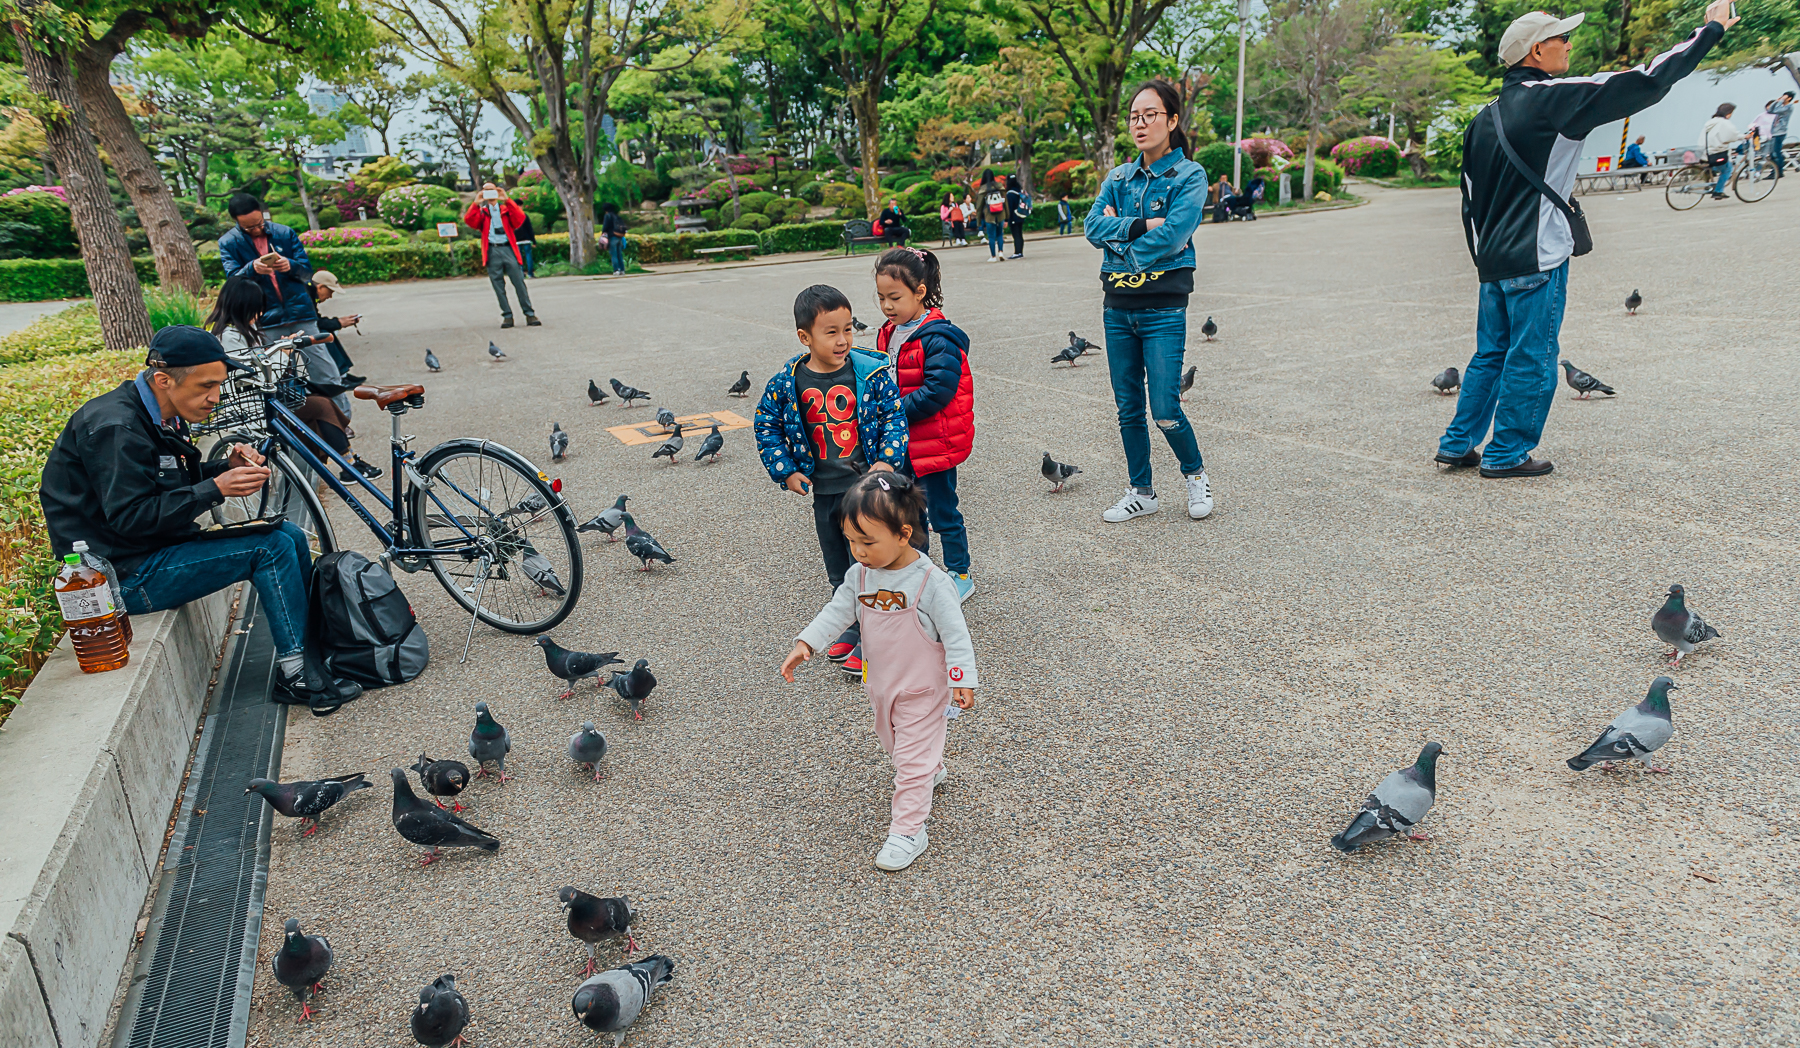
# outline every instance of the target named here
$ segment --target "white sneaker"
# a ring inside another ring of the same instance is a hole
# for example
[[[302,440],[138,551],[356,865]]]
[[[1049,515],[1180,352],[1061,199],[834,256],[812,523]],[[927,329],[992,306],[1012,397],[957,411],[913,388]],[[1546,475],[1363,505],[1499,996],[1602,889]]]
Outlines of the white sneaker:
[[[932,785],[934,789],[945,781],[947,777],[947,767],[939,770],[934,776]]]
[[[875,858],[875,866],[885,871],[899,871],[907,868],[927,849],[929,841],[926,829],[922,827],[917,834],[910,837],[891,833]]]
[[[1200,473],[1186,478],[1188,512],[1191,519],[1199,520],[1208,517],[1213,509],[1213,499],[1208,478],[1204,468]]]
[[[1158,500],[1151,496],[1141,494],[1129,487],[1124,496],[1111,507],[1102,513],[1103,520],[1110,523],[1122,522],[1138,517],[1158,512]]]
[[[1001,261],[1000,256],[991,255],[986,261],[990,263]]]

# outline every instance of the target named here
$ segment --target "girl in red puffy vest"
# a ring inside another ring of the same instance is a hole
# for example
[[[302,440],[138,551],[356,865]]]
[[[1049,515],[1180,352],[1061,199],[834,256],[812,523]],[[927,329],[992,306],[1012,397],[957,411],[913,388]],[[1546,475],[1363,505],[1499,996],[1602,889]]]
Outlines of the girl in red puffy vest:
[[[931,252],[909,246],[888,250],[877,259],[875,274],[879,304],[887,319],[877,335],[877,350],[891,356],[908,426],[910,469],[926,495],[926,516],[930,531],[939,534],[944,547],[944,565],[956,586],[959,599],[966,601],[973,591],[967,535],[956,492],[956,468],[971,454],[973,436],[973,387],[967,356],[969,337],[943,316],[939,261]]]

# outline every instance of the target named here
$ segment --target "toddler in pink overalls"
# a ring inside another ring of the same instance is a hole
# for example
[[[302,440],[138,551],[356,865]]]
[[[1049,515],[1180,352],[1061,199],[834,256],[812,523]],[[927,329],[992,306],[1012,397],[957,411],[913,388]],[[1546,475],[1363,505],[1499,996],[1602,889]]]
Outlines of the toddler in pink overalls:
[[[874,471],[859,478],[840,500],[841,526],[856,562],[825,608],[800,635],[779,672],[790,683],[795,669],[855,621],[860,624],[866,687],[877,735],[895,767],[891,829],[874,862],[879,869],[893,871],[907,868],[929,845],[925,822],[931,810],[933,789],[947,776],[943,763],[948,703],[953,702],[962,710],[973,708],[977,679],[973,648],[954,582],[909,544],[924,508],[924,493],[904,474]]]

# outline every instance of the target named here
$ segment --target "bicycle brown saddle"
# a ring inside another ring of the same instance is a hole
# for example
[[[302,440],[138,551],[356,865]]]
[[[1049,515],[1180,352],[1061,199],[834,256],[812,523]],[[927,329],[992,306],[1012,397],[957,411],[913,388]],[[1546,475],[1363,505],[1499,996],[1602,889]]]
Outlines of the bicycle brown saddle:
[[[379,407],[385,408],[396,402],[411,396],[424,394],[424,386],[417,384],[401,384],[399,385],[359,386],[354,391],[354,396],[359,399],[375,401]]]

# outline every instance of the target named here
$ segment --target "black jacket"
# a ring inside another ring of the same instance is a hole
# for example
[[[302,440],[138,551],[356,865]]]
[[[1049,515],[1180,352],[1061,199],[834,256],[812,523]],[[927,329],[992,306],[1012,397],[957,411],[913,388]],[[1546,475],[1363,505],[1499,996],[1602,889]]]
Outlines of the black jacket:
[[[121,573],[128,573],[143,559],[159,549],[193,539],[201,530],[194,518],[225,501],[213,479],[230,467],[224,460],[207,464],[198,448],[187,439],[188,424],[178,421],[176,433],[163,429],[146,408],[134,380],[127,380],[114,390],[90,400],[73,414],[50,452],[42,474],[40,496],[53,551],[59,557],[70,553],[73,541],[86,540],[93,551],[110,560]]]
[[[1583,77],[1552,78],[1532,67],[1516,66],[1506,71],[1497,104],[1508,138],[1521,160],[1567,201],[1573,188],[1583,140],[1597,127],[1624,118],[1661,100],[1676,82],[1692,72],[1725,31],[1718,23],[1708,23],[1679,45],[1632,69]],[[1471,120],[1464,135],[1462,176],[1463,220],[1469,248],[1483,283],[1554,270],[1572,255],[1573,239],[1566,218],[1513,168],[1497,140],[1491,115],[1484,109]]]

